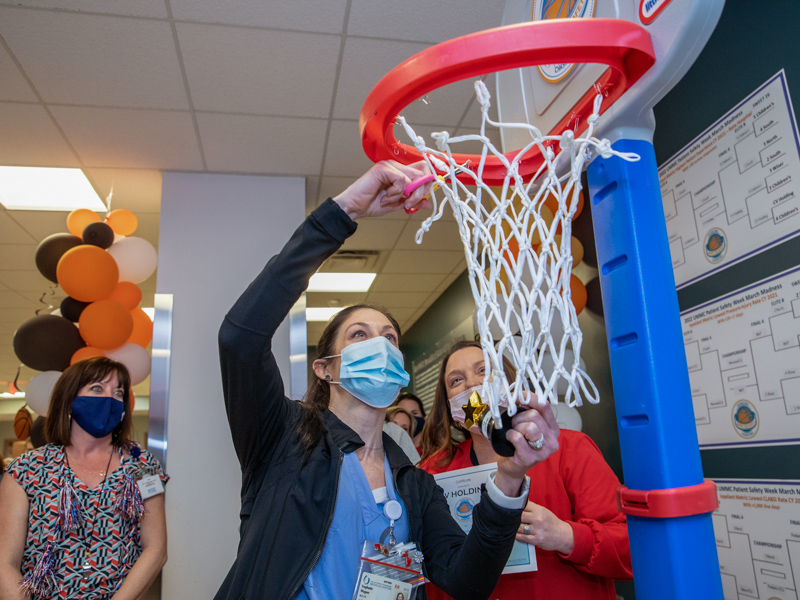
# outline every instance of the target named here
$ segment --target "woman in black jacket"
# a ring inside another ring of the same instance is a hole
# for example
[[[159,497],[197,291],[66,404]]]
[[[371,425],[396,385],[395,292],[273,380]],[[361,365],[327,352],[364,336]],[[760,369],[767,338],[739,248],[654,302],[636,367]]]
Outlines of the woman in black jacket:
[[[486,598],[494,586],[512,548],[527,493],[526,471],[558,449],[558,427],[548,405],[516,414],[508,438],[516,447],[516,455],[501,462],[475,510],[472,531],[466,536],[451,517],[446,500],[430,475],[413,467],[399,447],[382,432],[385,411],[408,380],[398,349],[400,328],[391,316],[368,306],[351,307],[336,314],[321,337],[313,366],[315,377],[304,402],[292,402],[286,396],[271,345],[272,336],[308,284],[309,276],[356,231],[355,219],[422,205],[431,185],[419,188],[407,199],[402,192],[411,181],[426,174],[424,164],[408,165],[385,161],[374,166],[343,193],[316,208],[234,305],[221,326],[219,337],[224,395],[233,440],[243,473],[240,541],[237,558],[216,597],[220,599],[346,599],[353,595],[363,540],[373,538],[390,523],[383,510],[392,502],[402,510],[394,531],[398,543],[414,541],[424,556],[422,564],[425,575],[455,598]]]

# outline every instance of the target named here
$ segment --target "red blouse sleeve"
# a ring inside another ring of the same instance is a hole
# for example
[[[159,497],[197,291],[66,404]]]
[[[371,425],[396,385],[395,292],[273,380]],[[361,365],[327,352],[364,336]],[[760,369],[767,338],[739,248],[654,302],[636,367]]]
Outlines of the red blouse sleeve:
[[[572,553],[561,556],[566,560],[572,562],[577,569],[592,574],[616,579],[629,580],[633,577],[626,518],[617,508],[615,494],[619,481],[604,459],[599,449],[588,436],[581,434],[572,440],[568,456],[564,456],[560,468],[573,510],[573,518],[570,524],[574,532],[575,544]]]

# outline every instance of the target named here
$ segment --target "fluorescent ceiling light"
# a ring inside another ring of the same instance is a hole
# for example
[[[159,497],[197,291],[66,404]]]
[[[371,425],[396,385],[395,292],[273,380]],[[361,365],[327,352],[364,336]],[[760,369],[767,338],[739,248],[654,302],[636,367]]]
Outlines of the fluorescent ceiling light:
[[[306,309],[306,320],[309,322],[326,322],[344,308],[342,307],[310,307]]]
[[[106,212],[107,208],[80,169],[74,168],[52,168],[0,166],[0,203],[9,210],[71,211],[80,208],[85,208],[98,212]]]
[[[310,280],[309,286],[307,291],[312,292],[364,292],[368,291],[377,274],[375,273],[315,273]]]
[[[13,393],[3,392],[5,393],[0,393],[0,398],[5,398],[20,399],[25,398],[25,394],[24,392],[18,391],[18,392],[11,394]]]

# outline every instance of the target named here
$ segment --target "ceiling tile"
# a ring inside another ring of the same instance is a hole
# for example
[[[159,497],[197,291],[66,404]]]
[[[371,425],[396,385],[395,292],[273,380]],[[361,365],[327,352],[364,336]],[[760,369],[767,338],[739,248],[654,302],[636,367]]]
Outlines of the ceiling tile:
[[[4,47],[0,46],[0,81],[2,81],[0,88],[0,101],[38,102],[38,99],[20,72],[16,64],[12,59]]]
[[[61,303],[67,294],[60,288],[51,288],[45,291],[18,292],[17,294],[23,303],[19,303],[19,307],[33,306],[34,310],[39,309],[43,309],[43,314],[51,312],[59,308]],[[4,304],[2,298],[0,298],[0,305]],[[12,304],[8,308],[15,308]]]
[[[414,308],[391,308],[387,307],[388,312],[399,322],[404,322],[408,320],[413,314],[417,310]]]
[[[377,276],[370,289],[370,293],[403,292],[424,292],[429,293],[434,291],[442,282],[442,276],[439,274],[423,274],[419,273],[399,274],[388,274],[382,273]]]
[[[399,308],[418,308],[427,299],[430,294],[429,292],[371,292],[368,296],[367,301],[373,304],[386,306],[390,306],[394,309]]]
[[[314,176],[306,176],[306,183],[305,193],[306,203],[306,215],[309,215],[325,198],[320,201],[318,197],[320,187],[319,183],[321,178]]]
[[[357,176],[335,177],[337,176],[323,176],[319,187],[314,196],[314,208],[330,197],[334,197],[345,190],[356,180]]]
[[[208,167],[212,171],[248,173],[267,173],[285,175],[316,175],[320,172],[327,121],[320,119],[232,115],[198,112],[197,119]],[[291,143],[283,142],[291,139]]]
[[[69,212],[65,211],[9,211],[8,215],[32,236],[37,245],[45,238],[53,234],[60,233],[68,233],[66,221]]]
[[[0,282],[9,288],[21,292],[43,292],[56,285],[43,277],[37,269],[33,265],[29,265],[28,270],[0,270]]]
[[[357,119],[368,94],[381,78],[399,63],[426,48],[428,44],[393,41],[382,39],[368,39],[347,37],[341,67],[341,71],[336,94],[334,118]]]
[[[112,210],[124,208],[137,214],[142,213],[158,213],[160,209],[162,178],[161,170],[134,169],[88,168],[83,170],[97,190],[101,198],[106,199],[113,190],[111,205]]]
[[[42,8],[53,8],[63,12],[66,7],[71,11],[100,13],[131,16],[158,18],[167,18],[167,13],[164,0],[138,0],[134,2],[109,2],[105,0],[70,0],[68,4],[60,0],[15,0],[11,2],[5,0],[0,3],[1,5]]]
[[[359,134],[357,121],[332,120],[331,124],[328,145],[325,156],[324,176],[350,177],[354,180],[369,170],[373,164],[364,153]]]
[[[147,169],[158,168],[166,170],[202,170],[203,166],[191,117],[187,112],[72,107],[51,107],[55,117],[87,167],[143,168]]]
[[[78,160],[43,107],[37,104],[1,103],[0,108],[0,130],[3,134],[0,138],[0,164],[13,166],[76,167],[80,166]]]
[[[384,266],[383,273],[434,273],[449,274],[458,262],[463,253],[451,251],[434,251],[428,252],[401,250],[395,250],[389,256]]]
[[[35,307],[29,307],[25,308],[14,308],[0,309],[0,323],[16,325],[15,329],[30,319],[36,316],[35,311]]]
[[[416,235],[419,228],[419,223],[415,222],[408,222],[396,245],[396,249],[411,250],[415,249],[420,250],[453,250],[463,252],[463,246],[458,227],[454,221],[442,222],[441,220],[431,224],[430,230],[424,233],[420,244],[416,244]]]
[[[292,2],[254,2],[250,0],[170,0],[173,15],[176,20],[198,21],[212,23],[315,32],[341,33],[344,26],[344,15],[347,2],[343,0],[327,0],[323,3],[316,0],[292,0]]]
[[[35,10],[22,10],[0,7],[0,33],[45,102],[105,106],[181,109],[188,105],[171,28],[168,22],[151,20]]]
[[[233,112],[278,116],[328,117],[341,39],[332,35],[238,28],[211,25],[177,24],[177,30],[193,103],[196,110]]]
[[[410,39],[435,43],[484,29],[500,26],[504,9],[506,4],[505,0],[461,0],[456,4],[444,2],[434,3],[424,0],[405,0],[401,3],[394,0],[352,0],[348,28],[348,35],[361,35],[387,39]],[[399,23],[409,23],[409,15],[415,15],[412,28],[397,27]]]
[[[377,219],[365,220],[358,220],[358,228],[355,234],[348,239],[343,246],[343,250],[389,250],[393,248],[397,240],[403,229],[404,224],[402,221]]]
[[[453,272],[442,278],[442,280],[435,292],[437,296],[439,295],[449,288],[456,279],[462,274],[465,269],[457,269]]]
[[[12,217],[9,212],[0,208],[0,239],[5,244],[12,244],[21,243],[25,244],[36,243],[40,240],[33,239],[33,236],[20,226]]]
[[[11,291],[0,291],[0,307],[7,309],[18,309],[20,308],[36,310],[38,308],[42,308],[47,305],[40,305],[38,301],[41,296],[34,293],[19,293]]]
[[[307,292],[307,307],[329,307],[340,306],[344,307],[365,302],[367,297],[367,293],[352,293],[330,292]]]
[[[36,244],[0,244],[0,271],[5,270],[25,270],[29,269],[35,265],[35,256]]]

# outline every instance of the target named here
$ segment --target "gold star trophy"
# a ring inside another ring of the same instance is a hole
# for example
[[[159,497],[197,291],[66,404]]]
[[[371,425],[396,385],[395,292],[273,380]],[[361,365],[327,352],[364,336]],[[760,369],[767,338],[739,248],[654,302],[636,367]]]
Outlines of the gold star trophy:
[[[497,428],[488,405],[484,404],[478,392],[474,391],[469,397],[468,404],[462,406],[466,416],[464,426],[468,429],[475,425],[487,439],[489,439],[495,452],[500,456],[509,457],[513,456],[515,452],[513,444],[506,439],[506,431],[512,427],[512,421],[506,410],[502,408],[501,417],[501,427]]]

